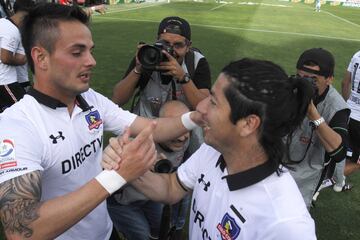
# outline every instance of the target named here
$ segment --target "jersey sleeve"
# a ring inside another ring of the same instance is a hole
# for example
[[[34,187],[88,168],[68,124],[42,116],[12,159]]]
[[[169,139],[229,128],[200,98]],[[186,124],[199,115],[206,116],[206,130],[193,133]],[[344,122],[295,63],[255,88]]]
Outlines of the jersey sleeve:
[[[126,127],[129,127],[133,122],[136,119],[137,115],[130,112],[126,110],[124,110],[114,103],[109,99],[102,95],[90,89],[88,93],[93,94],[96,100],[96,105],[99,109],[102,114],[102,118],[104,125],[104,131],[110,131],[117,135],[122,134]]]
[[[210,89],[211,87],[211,79],[210,68],[208,63],[205,57],[204,57],[200,59],[195,70],[194,76],[193,79],[192,79],[195,85],[198,89]]]
[[[266,239],[273,240],[316,240],[315,226],[313,220],[307,217],[300,218],[295,218],[280,222],[275,223],[269,226],[269,229],[266,230]]]
[[[348,66],[347,71],[353,74],[356,61],[357,57],[359,60],[360,56],[360,51],[355,54],[354,55],[351,60]]]
[[[4,182],[10,179],[38,170],[43,171],[44,169],[41,162],[44,154],[44,147],[37,132],[30,125],[30,124],[18,119],[4,117],[0,119],[0,183]]]
[[[203,160],[206,153],[206,145],[202,144],[198,150],[188,159],[185,162],[181,164],[177,170],[178,179],[181,183],[183,185],[189,189],[193,189],[195,185],[200,168],[202,164],[202,158]]]
[[[1,45],[0,47],[9,51],[15,53],[20,43],[20,34],[21,33],[14,31],[18,29],[14,29],[10,28],[12,29],[7,29],[6,34],[2,34],[0,37],[1,37],[1,42],[0,40]]]

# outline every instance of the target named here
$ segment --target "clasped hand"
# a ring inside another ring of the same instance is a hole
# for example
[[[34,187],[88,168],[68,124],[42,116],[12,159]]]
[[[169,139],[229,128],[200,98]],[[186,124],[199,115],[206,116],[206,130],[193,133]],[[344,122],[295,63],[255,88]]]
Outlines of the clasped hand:
[[[145,128],[133,139],[130,138],[131,133],[129,128],[127,128],[122,136],[109,138],[109,145],[104,149],[101,165],[104,169],[117,171],[127,182],[130,182],[141,176],[152,167],[157,157],[155,146],[153,139],[153,132],[156,126],[156,122],[155,121]]]

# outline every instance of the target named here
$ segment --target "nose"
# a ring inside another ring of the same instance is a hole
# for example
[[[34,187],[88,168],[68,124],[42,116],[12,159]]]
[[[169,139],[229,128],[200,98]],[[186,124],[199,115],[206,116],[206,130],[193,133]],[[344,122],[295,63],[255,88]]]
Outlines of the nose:
[[[207,107],[210,100],[210,96],[207,97],[198,103],[197,107],[196,108],[197,111],[203,115],[205,115],[207,111]]]
[[[85,64],[86,66],[91,67],[95,67],[96,65],[96,61],[93,55],[89,52],[89,53],[86,59]]]

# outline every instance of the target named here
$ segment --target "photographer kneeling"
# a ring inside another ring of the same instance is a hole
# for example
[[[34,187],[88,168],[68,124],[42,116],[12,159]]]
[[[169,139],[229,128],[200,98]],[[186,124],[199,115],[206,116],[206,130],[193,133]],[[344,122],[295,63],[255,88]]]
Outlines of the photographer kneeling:
[[[117,230],[123,233],[127,239],[131,240],[144,239],[158,239],[160,228],[165,227],[167,231],[169,226],[160,226],[162,213],[163,204],[149,200],[145,196],[130,185],[129,185],[116,192],[113,196],[108,199],[108,208],[110,216]],[[175,171],[177,167],[181,164],[184,158],[184,154],[189,144],[189,139],[190,133],[186,133],[178,138],[157,144],[156,147],[159,159],[154,166],[154,172],[163,173],[167,173]],[[179,203],[172,205],[171,210],[170,225],[176,231],[172,233],[172,239],[181,239],[181,232],[184,225],[190,203],[190,195],[183,198]],[[190,110],[180,101],[169,101],[162,106],[159,115],[163,117],[179,116]]]

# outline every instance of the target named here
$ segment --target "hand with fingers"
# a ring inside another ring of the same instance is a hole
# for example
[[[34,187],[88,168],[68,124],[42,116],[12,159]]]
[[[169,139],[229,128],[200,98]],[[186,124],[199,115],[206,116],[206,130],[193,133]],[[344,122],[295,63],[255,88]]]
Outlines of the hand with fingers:
[[[166,51],[162,49],[162,53],[165,54],[168,59],[168,61],[161,62],[160,65],[156,67],[157,70],[162,72],[163,75],[169,75],[173,76],[173,78],[177,80],[181,80],[183,79],[185,75],[185,71],[174,57]]]
[[[156,125],[155,121],[141,131],[137,137],[130,141],[130,131],[128,128],[125,132],[121,137],[115,138],[110,139],[109,144],[104,151],[103,158],[101,164],[104,168],[109,170],[112,169],[116,170],[128,183],[142,175],[148,170],[152,167],[157,157],[155,146],[152,135]]]

